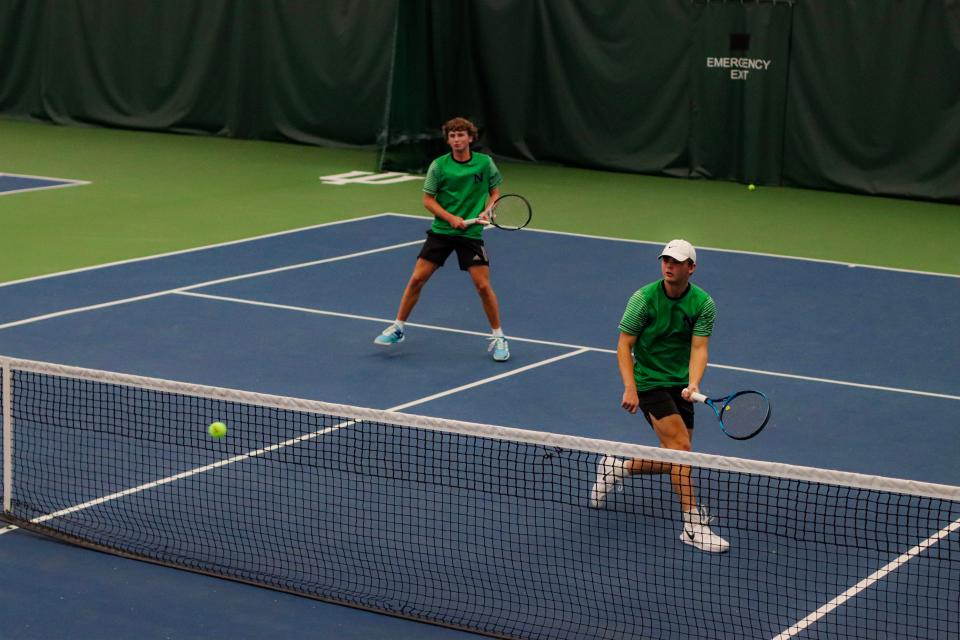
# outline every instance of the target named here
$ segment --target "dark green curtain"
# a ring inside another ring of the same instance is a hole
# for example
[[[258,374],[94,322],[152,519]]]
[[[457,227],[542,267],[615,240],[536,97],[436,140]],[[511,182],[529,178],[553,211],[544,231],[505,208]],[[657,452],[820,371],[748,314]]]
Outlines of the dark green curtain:
[[[456,114],[471,117],[482,127],[480,146],[506,157],[635,172],[703,177],[955,201],[960,197],[960,0],[703,0],[648,2],[549,0],[400,0],[395,58],[380,167],[420,171],[444,147],[436,132],[443,120]],[[749,74],[736,76],[741,67],[708,66],[708,58],[747,60]]]
[[[41,105],[44,113],[57,122],[65,124],[86,123],[146,129],[190,130],[231,133],[240,127],[230,101],[239,88],[230,67],[233,63],[227,50],[233,16],[228,0],[214,0],[203,3],[180,2],[162,3],[92,0],[64,1],[48,2],[42,17]]]
[[[960,3],[956,0],[802,0],[795,17],[787,111],[783,182],[792,185],[869,193],[960,201]]]
[[[700,4],[693,24],[694,44],[690,58],[692,97],[691,112],[692,130],[690,143],[691,169],[695,175],[761,184],[777,184],[781,180],[784,119],[789,60],[790,29],[793,9],[790,3],[716,3]]]
[[[396,0],[324,0],[238,3],[261,15],[245,19],[260,35],[262,47],[259,62],[260,78],[253,101],[261,110],[251,105],[251,111],[259,114],[256,137],[279,137],[315,144],[345,143],[352,145],[372,145],[376,143],[382,127],[393,50],[397,5]],[[258,37],[251,32],[241,45]]]
[[[0,113],[29,118],[42,118],[43,113],[40,101],[43,30],[43,6],[41,2],[0,2]]]
[[[379,168],[387,170],[396,168],[401,171],[425,172],[431,159],[443,153],[444,145],[440,129],[441,124],[440,101],[436,87],[441,78],[434,68],[435,52],[430,0],[401,0],[395,28],[393,58],[390,70],[384,121],[380,141]],[[470,81],[472,73],[468,70],[461,74],[465,82]]]
[[[686,3],[614,2],[573,3],[544,1],[514,4],[520,11],[487,18],[488,33],[503,24],[508,30],[496,39],[479,38],[475,50],[479,68],[485,71],[479,83],[482,94],[497,97],[486,101],[486,119],[497,124],[489,133],[491,145],[501,153],[526,159],[643,172],[685,173],[689,97],[686,69],[682,62],[687,43],[676,35],[689,18],[690,6]],[[511,50],[510,41],[524,43],[520,50]]]
[[[381,146],[381,168],[419,170],[445,149],[438,130],[444,119],[462,114],[482,127],[479,147],[502,157],[662,175],[705,177],[960,202],[960,0],[527,0],[0,0],[0,112],[5,116],[153,130],[193,132],[328,145]],[[708,59],[764,60],[764,69],[750,68],[747,77],[731,75],[738,67],[710,65]]]
[[[398,21],[398,46],[388,109],[387,148],[382,157],[382,167],[421,168],[439,147],[436,133],[443,120],[460,114],[472,118],[481,128],[480,145],[506,157],[644,172],[689,173],[685,145],[689,135],[687,66],[682,62],[689,43],[680,36],[693,8],[686,2],[624,2],[613,0],[586,2],[559,2],[548,0],[521,0],[483,3],[451,0],[403,0]],[[395,143],[402,153],[392,153]],[[417,140],[423,153],[416,154]]]
[[[141,129],[202,132],[249,138],[288,140],[319,144],[374,145],[382,126],[398,0],[259,0],[250,3],[233,0],[7,0],[3,3],[0,72],[0,101],[4,114],[46,119],[65,124],[85,123]]]

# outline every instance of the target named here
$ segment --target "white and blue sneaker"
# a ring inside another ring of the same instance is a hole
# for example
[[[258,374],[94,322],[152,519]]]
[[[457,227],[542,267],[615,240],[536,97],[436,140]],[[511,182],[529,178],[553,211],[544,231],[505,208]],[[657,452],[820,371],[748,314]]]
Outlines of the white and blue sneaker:
[[[510,356],[509,348],[507,340],[502,336],[489,338],[490,342],[488,348],[488,352],[492,351],[492,356],[494,360],[500,362],[507,361]]]
[[[404,342],[405,336],[403,329],[395,323],[392,324],[384,330],[375,338],[374,343],[381,346],[390,346]]]

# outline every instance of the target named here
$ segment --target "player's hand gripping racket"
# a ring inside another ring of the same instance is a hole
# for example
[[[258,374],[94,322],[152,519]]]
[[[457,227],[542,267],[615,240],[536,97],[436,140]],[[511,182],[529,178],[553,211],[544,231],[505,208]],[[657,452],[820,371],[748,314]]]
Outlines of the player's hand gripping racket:
[[[481,213],[479,217],[467,221],[468,224],[477,224],[492,225],[504,230],[518,230],[527,226],[532,218],[532,209],[528,201],[523,196],[516,194],[506,194],[499,197],[488,210]]]
[[[712,399],[700,393],[692,393],[689,398],[696,402],[704,403],[713,410],[720,422],[721,428],[726,435],[734,439],[741,440],[749,439],[760,433],[769,421],[771,414],[771,408],[768,398],[760,391],[746,390],[734,393],[725,397]]]

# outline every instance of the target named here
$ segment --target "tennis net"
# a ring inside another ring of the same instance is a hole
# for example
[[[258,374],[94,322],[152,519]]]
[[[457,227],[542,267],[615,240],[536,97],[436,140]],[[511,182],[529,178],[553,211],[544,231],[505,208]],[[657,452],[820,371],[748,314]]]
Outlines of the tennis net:
[[[28,529],[116,554],[413,619],[506,638],[960,638],[960,488],[700,454],[381,411],[13,359],[0,359],[3,378],[3,509],[5,519]],[[712,528],[730,542],[729,553],[706,553],[681,542],[681,514],[668,476],[632,476],[597,510],[589,502],[599,460],[606,454],[689,465],[699,501],[712,516]],[[219,419],[231,429],[224,440],[208,437],[205,426]]]

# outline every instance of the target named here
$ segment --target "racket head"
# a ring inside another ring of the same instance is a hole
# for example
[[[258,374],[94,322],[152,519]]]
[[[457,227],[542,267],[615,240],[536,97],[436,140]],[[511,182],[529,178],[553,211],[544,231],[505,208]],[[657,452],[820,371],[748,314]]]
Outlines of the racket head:
[[[714,401],[715,405],[720,407],[718,414],[723,432],[728,436],[737,440],[746,440],[758,435],[768,423],[771,416],[771,408],[768,398],[762,392],[751,390],[744,390],[736,393],[720,401]]]
[[[499,197],[492,206],[490,214],[490,223],[503,230],[518,230],[527,226],[532,218],[532,209],[527,199],[518,194],[506,194]]]

